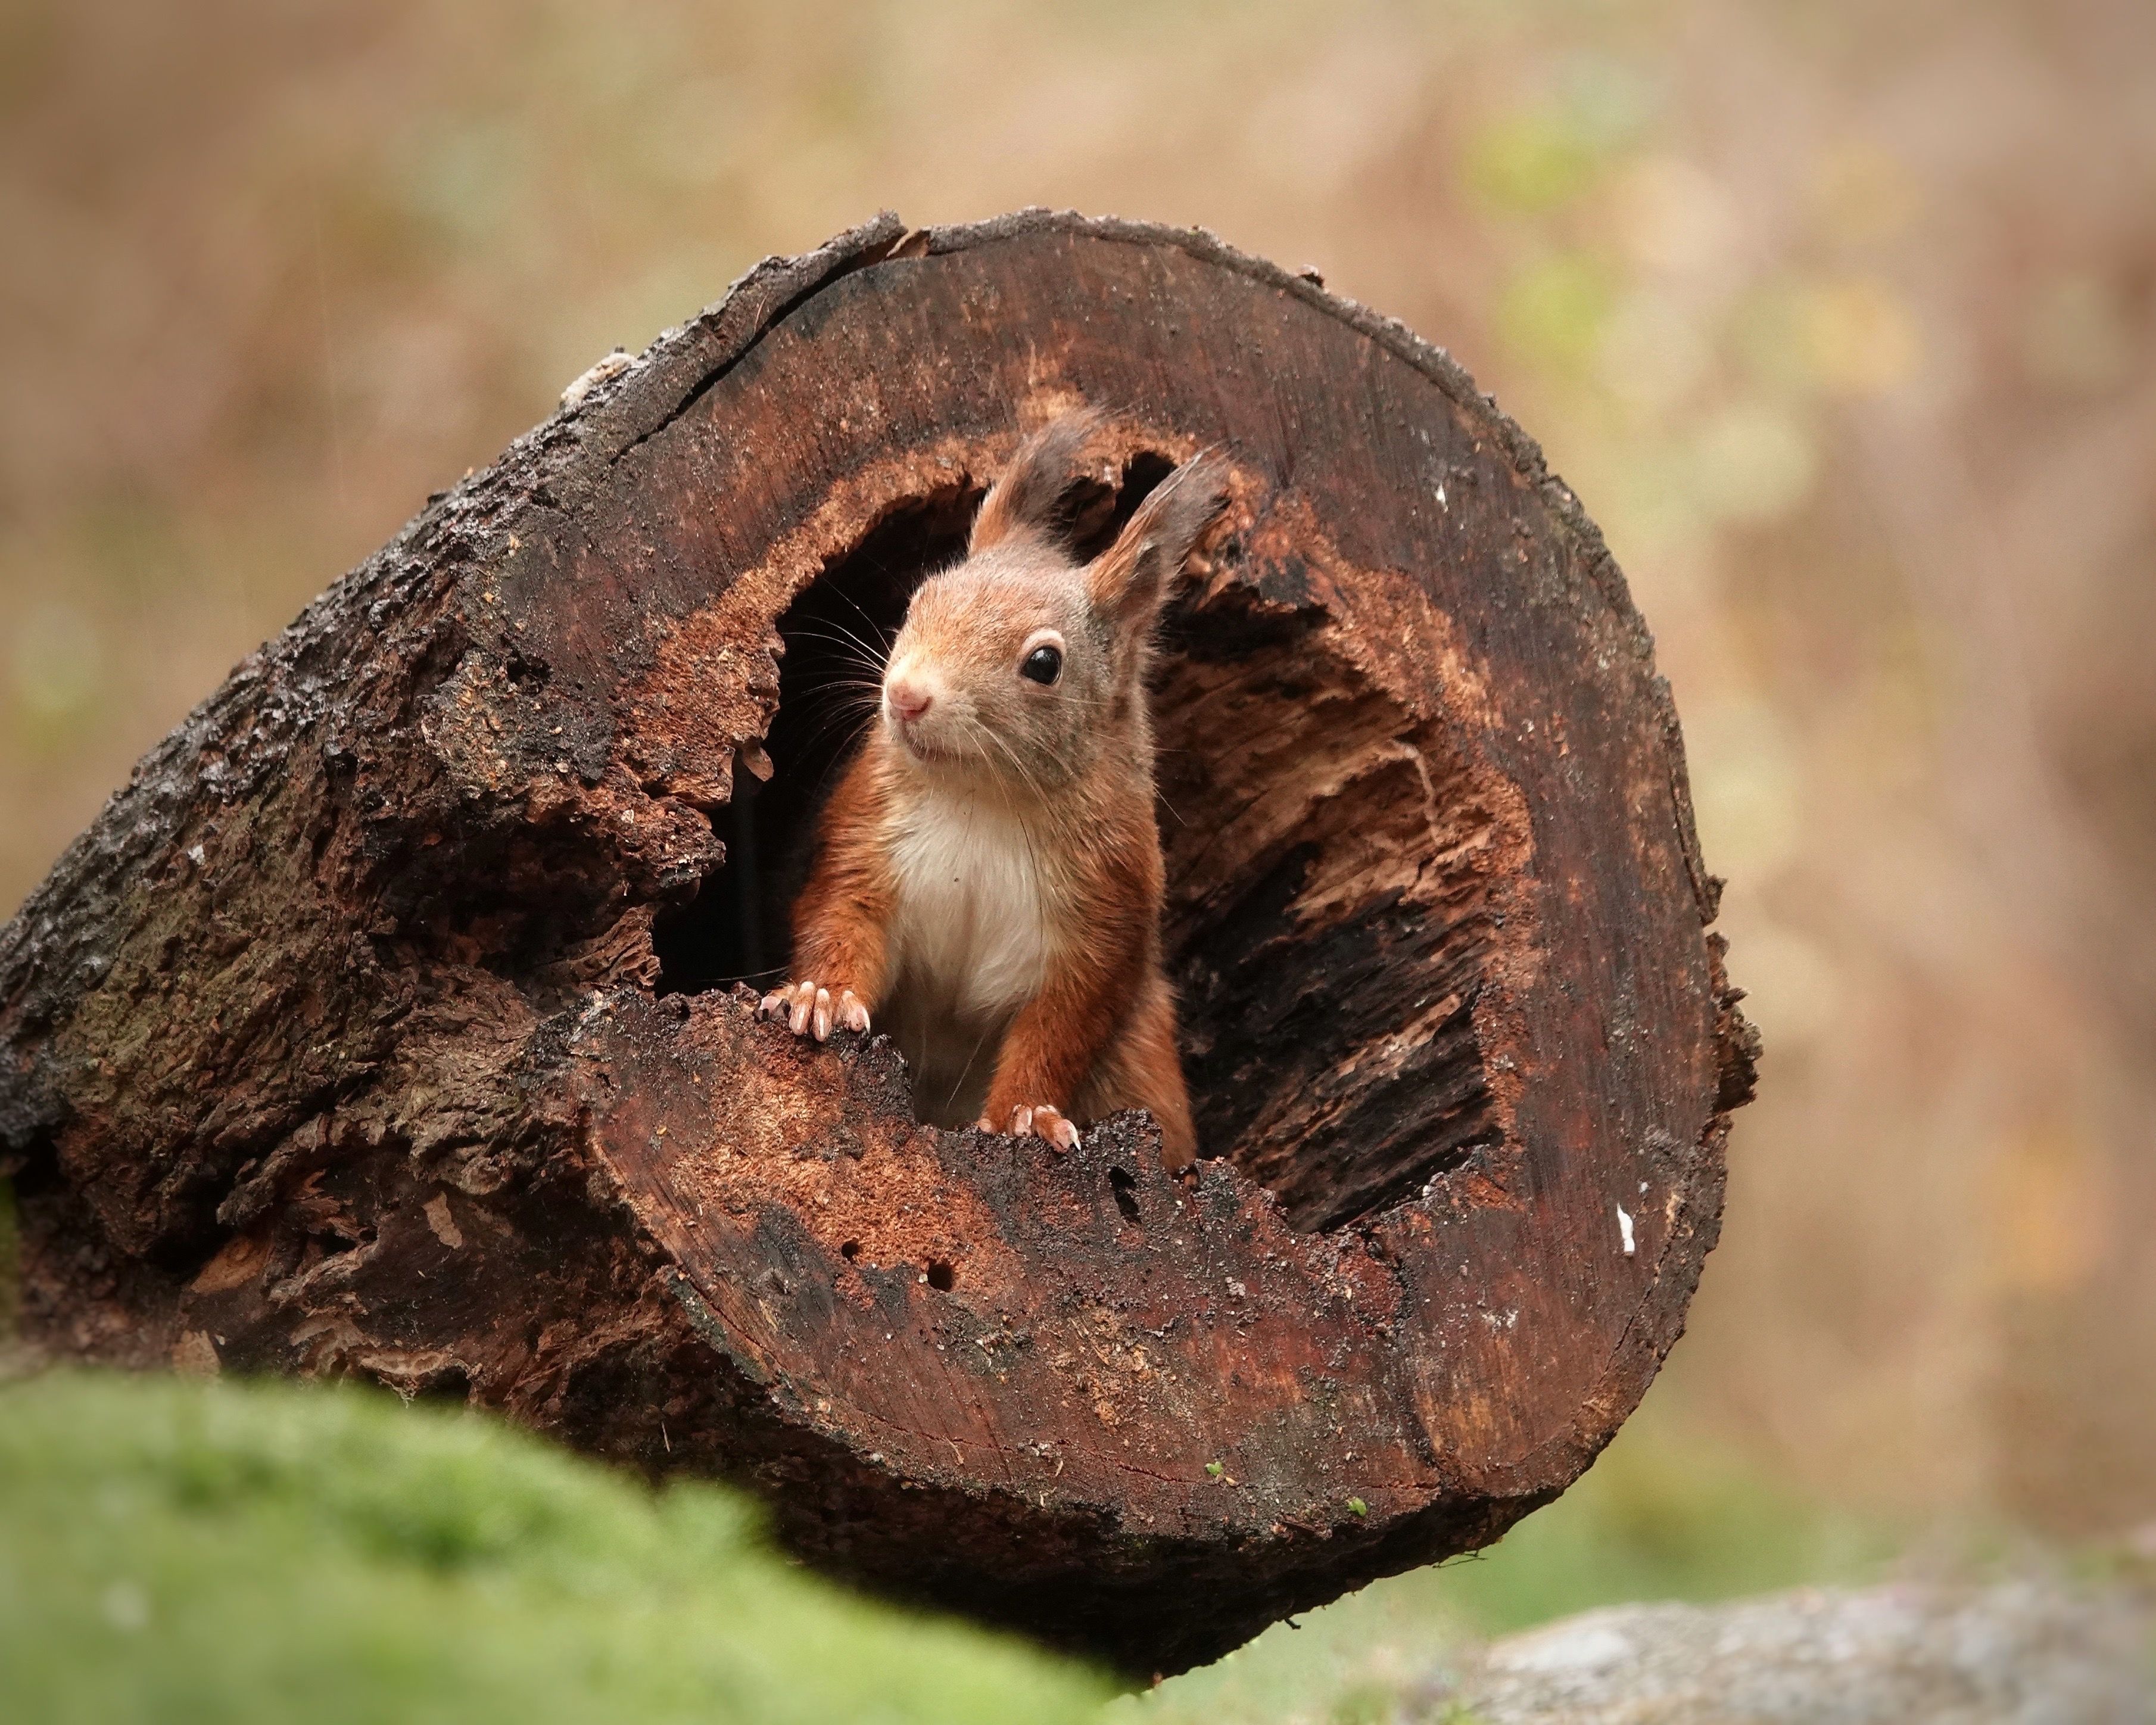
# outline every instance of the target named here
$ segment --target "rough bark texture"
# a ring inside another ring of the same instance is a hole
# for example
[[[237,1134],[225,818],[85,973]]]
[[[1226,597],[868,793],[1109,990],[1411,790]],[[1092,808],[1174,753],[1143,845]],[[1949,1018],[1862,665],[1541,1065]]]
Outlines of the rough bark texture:
[[[254,656],[151,757],[0,936],[0,1141],[16,1173],[30,1332],[53,1354],[213,1369],[352,1374],[474,1401],[644,1468],[726,1473],[762,1488],[793,1545],[842,1574],[1024,1627],[1139,1672],[1180,1669],[1364,1580],[1484,1543],[1573,1480],[1633,1408],[1675,1337],[1718,1224],[1727,1111],[1749,1096],[1753,1045],[1724,979],[1671,707],[1620,576],[1570,494],[1454,364],[1402,329],[1196,234],[1034,213],[913,234],[886,217],[798,259],[773,262],[447,495]],[[895,624],[912,580],[961,542],[969,511],[1023,429],[1082,398],[1121,413],[1120,470],[1078,501],[1081,531],[1107,530],[1174,461],[1215,444],[1232,464],[1232,508],[1173,609],[1158,696],[1169,929],[1204,1162],[1188,1187],[1161,1173],[1148,1122],[1121,1116],[1077,1152],[915,1124],[902,1065],[884,1044],[806,1047],[753,1018],[735,979],[783,962],[787,870],[843,736],[833,636]]]

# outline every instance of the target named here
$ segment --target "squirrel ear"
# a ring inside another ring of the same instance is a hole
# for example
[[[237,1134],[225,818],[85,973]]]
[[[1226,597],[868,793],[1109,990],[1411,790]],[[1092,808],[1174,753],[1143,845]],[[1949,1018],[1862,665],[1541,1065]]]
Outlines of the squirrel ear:
[[[1020,443],[1006,470],[986,496],[973,523],[968,552],[977,554],[1021,530],[1046,532],[1054,527],[1062,495],[1075,476],[1082,449],[1106,422],[1098,409],[1085,408],[1060,415]]]
[[[1096,609],[1113,619],[1119,633],[1150,624],[1195,544],[1218,516],[1225,502],[1225,464],[1209,450],[1178,467],[1147,495],[1113,543],[1086,571],[1089,596]]]

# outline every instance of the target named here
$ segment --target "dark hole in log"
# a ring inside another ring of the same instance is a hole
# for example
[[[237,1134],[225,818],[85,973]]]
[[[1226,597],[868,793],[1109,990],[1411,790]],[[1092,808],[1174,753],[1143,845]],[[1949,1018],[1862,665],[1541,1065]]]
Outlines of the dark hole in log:
[[[1227,1158],[1276,1194],[1294,1226],[1329,1230],[1401,1202],[1498,1137],[1472,1013],[1494,946],[1485,863],[1495,824],[1488,802],[1446,735],[1400,708],[1331,645],[1301,558],[1280,555],[1183,595],[1168,616],[1155,694],[1163,842],[1169,879],[1163,942],[1182,1003],[1183,1050],[1204,1155]],[[784,974],[788,907],[805,875],[816,814],[873,707],[880,663],[919,580],[960,557],[983,488],[963,480],[889,511],[798,597],[778,624],[785,644],[767,783],[737,769],[733,803],[717,817],[728,857],[690,905],[660,919],[653,931],[663,993],[775,982]],[[1081,484],[1065,497],[1067,531],[1078,556],[1097,555],[1173,464],[1143,453],[1127,463],[1119,485]],[[1245,554],[1232,539],[1215,557],[1233,570]],[[1118,1184],[1117,1205],[1135,1221],[1135,1199]]]
[[[955,1287],[956,1279],[955,1266],[948,1261],[938,1260],[932,1261],[927,1267],[927,1276],[929,1286],[938,1291],[949,1292]]]
[[[1330,1229],[1401,1201],[1498,1136],[1472,1013],[1496,933],[1488,904],[1496,826],[1488,797],[1440,726],[1414,719],[1331,647],[1295,557],[1243,569],[1244,580],[1183,603],[1169,615],[1155,704],[1168,889],[1163,938],[1182,1005],[1184,1058],[1203,1154],[1225,1155],[1277,1194],[1293,1224]]]
[[[881,660],[902,622],[913,589],[926,575],[960,558],[983,488],[963,483],[891,511],[802,592],[778,623],[785,652],[780,665],[779,704],[766,744],[774,772],[765,783],[737,766],[732,803],[715,817],[727,860],[688,906],[655,923],[653,942],[661,965],[660,992],[696,992],[741,981],[760,986],[782,979],[788,944],[788,909],[805,875],[816,814],[834,782],[836,770],[872,714]]]
[[[1139,1223],[1140,1214],[1134,1191],[1137,1183],[1135,1175],[1122,1168],[1110,1168],[1108,1178],[1115,1203],[1125,1219],[1133,1224]]]
[[[470,1368],[459,1363],[452,1363],[441,1368],[429,1376],[415,1392],[415,1398],[449,1405],[467,1405],[471,1399],[472,1382]]]
[[[842,1256],[850,1262],[857,1260],[861,1249],[860,1241],[850,1240],[843,1243],[840,1249]]]
[[[371,1244],[373,1239],[372,1230],[349,1230],[332,1225],[311,1237],[321,1258],[325,1260],[347,1253],[363,1245]]]

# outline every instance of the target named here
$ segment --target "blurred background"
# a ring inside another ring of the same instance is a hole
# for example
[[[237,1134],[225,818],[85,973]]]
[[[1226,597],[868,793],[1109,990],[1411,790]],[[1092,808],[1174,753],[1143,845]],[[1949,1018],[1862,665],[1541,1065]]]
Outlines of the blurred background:
[[[2156,1534],[2156,9],[2143,0],[1394,0],[1394,3],[744,4],[11,0],[0,21],[0,907],[17,903],[143,751],[318,589],[388,537],[431,490],[490,459],[595,357],[686,317],[764,253],[799,251],[886,205],[921,225],[1041,203],[1199,225],[1402,319],[1458,357],[1537,438],[1605,530],[1652,629],[1684,721],[1708,862],[1730,879],[1723,924],[1768,1050],[1759,1101],[1738,1120],[1724,1240],[1624,1466],[1684,1497],[1705,1453],[1835,1519],[1921,1544],[1934,1528],[1982,1527],[2062,1542]]]

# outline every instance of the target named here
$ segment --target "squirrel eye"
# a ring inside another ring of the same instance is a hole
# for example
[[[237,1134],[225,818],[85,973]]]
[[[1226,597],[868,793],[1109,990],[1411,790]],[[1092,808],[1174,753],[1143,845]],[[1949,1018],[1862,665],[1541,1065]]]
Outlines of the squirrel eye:
[[[1020,668],[1020,675],[1043,685],[1053,685],[1060,675],[1063,663],[1063,655],[1055,646],[1044,644],[1034,649],[1025,659]]]

